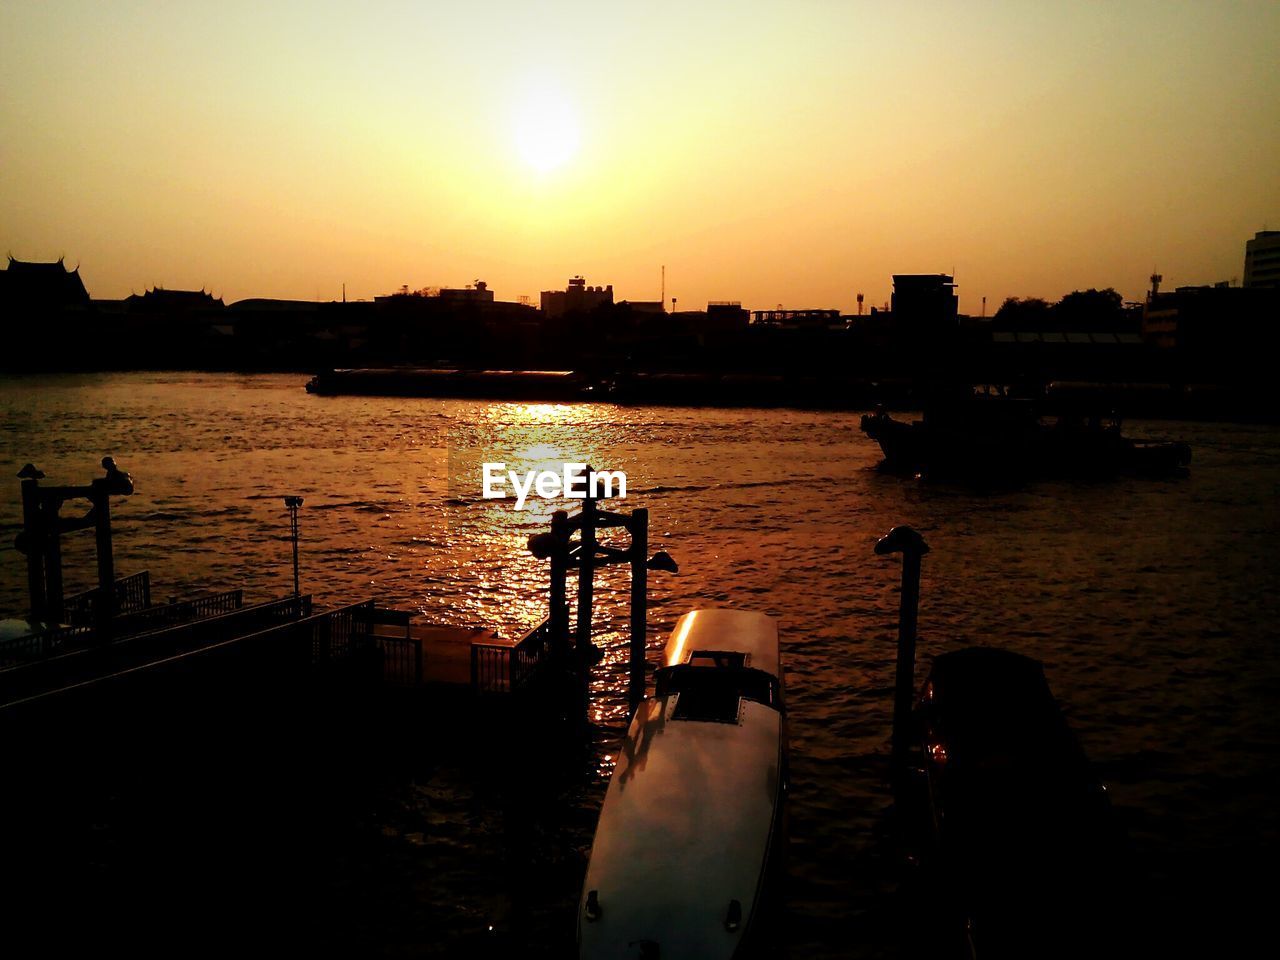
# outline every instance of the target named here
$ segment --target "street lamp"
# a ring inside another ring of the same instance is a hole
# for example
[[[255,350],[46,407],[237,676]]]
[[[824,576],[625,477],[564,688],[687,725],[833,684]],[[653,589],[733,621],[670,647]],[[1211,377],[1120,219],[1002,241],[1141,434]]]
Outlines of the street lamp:
[[[298,509],[303,503],[303,497],[291,495],[283,498],[285,506],[289,510],[291,531],[293,568],[294,588],[294,598],[300,597],[299,556],[298,549],[299,536],[298,517]]]

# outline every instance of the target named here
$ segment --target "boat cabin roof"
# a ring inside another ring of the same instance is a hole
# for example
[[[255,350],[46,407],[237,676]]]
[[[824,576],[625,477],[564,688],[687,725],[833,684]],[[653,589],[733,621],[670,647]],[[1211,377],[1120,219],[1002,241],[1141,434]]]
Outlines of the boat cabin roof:
[[[718,609],[703,609],[684,614],[677,623],[665,650],[663,664],[668,667],[683,665],[729,668],[750,668],[780,679],[779,638],[777,619],[767,615],[749,611]]]

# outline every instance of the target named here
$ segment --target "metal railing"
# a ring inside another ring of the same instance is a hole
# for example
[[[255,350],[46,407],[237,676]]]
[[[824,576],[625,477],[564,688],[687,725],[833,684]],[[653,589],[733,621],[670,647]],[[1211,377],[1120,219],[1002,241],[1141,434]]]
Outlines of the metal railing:
[[[88,640],[92,633],[91,627],[83,626],[60,626],[52,629],[34,632],[28,635],[0,641],[0,670],[21,663],[55,655]]]
[[[372,651],[369,613],[375,609],[373,600],[365,600],[289,622],[237,638],[238,642],[254,647],[271,644],[298,651],[305,662],[296,666],[316,668],[348,661],[357,656]]]
[[[470,648],[471,662],[471,685],[473,690],[483,693],[509,692],[511,688],[510,677],[510,656],[511,648],[503,645],[473,642]]]
[[[471,682],[473,690],[483,693],[513,692],[525,686],[549,652],[551,643],[551,628],[549,617],[530,630],[514,645],[477,642],[471,644]]]
[[[415,686],[421,684],[424,678],[422,640],[411,635],[410,624],[412,615],[408,612],[375,607],[358,613],[369,629],[370,640],[379,652],[382,663],[384,682],[397,686]],[[403,637],[372,631],[373,626],[388,626],[403,630]]]
[[[136,663],[84,678],[62,678],[64,682],[38,690],[26,691],[24,696],[0,696],[0,720],[55,702],[62,695],[90,695],[110,689],[121,692],[145,683],[149,690],[167,682],[166,677],[188,678],[181,682],[220,685],[228,682],[251,688],[272,690],[272,684],[302,677],[325,664],[344,661],[369,649],[365,613],[373,607],[373,601],[362,602],[256,631],[236,635],[142,663]],[[193,681],[199,667],[201,680]]]
[[[85,647],[0,669],[0,703],[45,689],[82,681],[152,659],[165,657],[311,616],[311,596],[291,597],[239,609],[223,614],[133,635],[105,644]]]
[[[243,590],[236,589],[220,593],[162,604],[119,617],[112,624],[113,633],[117,636],[145,632],[191,621],[232,612],[243,608]]]
[[[300,622],[310,633],[313,665],[344,659],[350,656],[359,637],[368,635],[368,621],[365,613],[373,608],[373,600],[368,600],[336,609]]]
[[[149,571],[145,571],[116,580],[113,585],[115,596],[114,610],[116,614],[132,614],[150,607],[150,586]],[[95,608],[100,592],[99,587],[64,598],[63,607],[66,618],[71,622],[77,624],[94,622]]]

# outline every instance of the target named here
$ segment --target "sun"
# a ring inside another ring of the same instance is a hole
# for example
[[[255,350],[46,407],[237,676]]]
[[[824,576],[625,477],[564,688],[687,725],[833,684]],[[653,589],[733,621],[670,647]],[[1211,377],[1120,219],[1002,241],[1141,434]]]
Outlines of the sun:
[[[580,146],[579,126],[572,106],[566,98],[549,92],[527,95],[515,112],[515,145],[520,158],[535,170],[545,173],[560,167],[575,156]]]

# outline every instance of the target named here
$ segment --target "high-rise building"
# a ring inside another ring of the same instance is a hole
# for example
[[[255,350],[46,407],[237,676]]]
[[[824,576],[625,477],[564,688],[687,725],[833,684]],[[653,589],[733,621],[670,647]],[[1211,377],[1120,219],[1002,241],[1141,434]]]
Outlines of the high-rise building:
[[[1243,287],[1257,287],[1280,288],[1280,231],[1260,231],[1251,239],[1246,242],[1246,248],[1243,281]]]
[[[587,313],[601,306],[611,306],[614,302],[612,285],[602,286],[587,286],[583,278],[579,276],[570,279],[565,291],[542,291],[541,296],[541,309],[545,319],[576,313]]]
[[[958,322],[958,298],[954,292],[956,285],[952,276],[944,274],[928,274],[924,275],[893,275],[892,314],[900,330],[934,330],[955,328]]]

